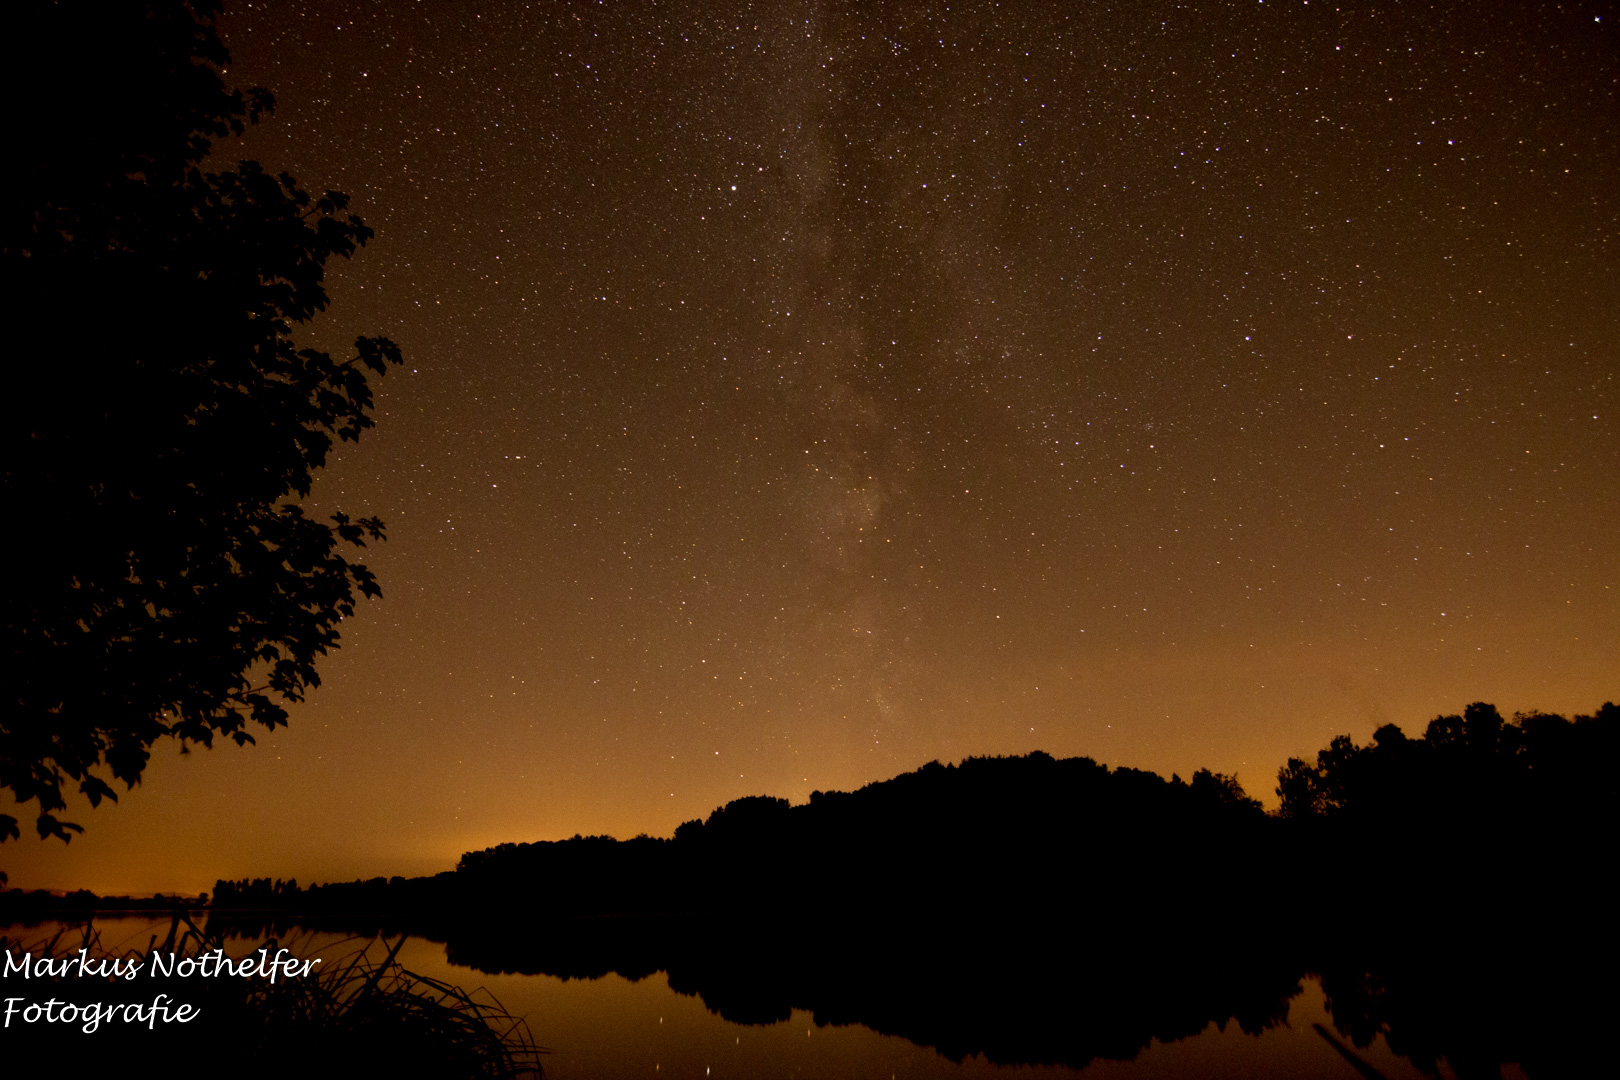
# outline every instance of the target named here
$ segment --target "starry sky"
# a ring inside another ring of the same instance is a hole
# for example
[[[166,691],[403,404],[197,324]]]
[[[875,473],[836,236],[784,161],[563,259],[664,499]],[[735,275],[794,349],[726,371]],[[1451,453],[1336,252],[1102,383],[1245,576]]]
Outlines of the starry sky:
[[[309,190],[343,189],[378,236],[353,262],[329,268],[332,307],[299,341],[340,351],[360,332],[393,336],[407,360],[380,383],[376,428],[332,461],[308,502],[312,512],[381,515],[389,540],[366,555],[385,593],[346,622],[317,692],[257,748],[157,749],[143,784],[110,809],[81,810],[82,838],[7,846],[13,886],[206,890],[217,877],[349,878],[448,870],[462,850],[580,833],[662,834],[734,797],[851,788],[937,760],[1041,750],[1169,773],[1214,767],[1269,801],[1283,760],[1392,721],[1411,731],[1476,699],[1513,711],[1593,712],[1620,684],[1620,5],[1238,1],[1223,3],[442,2],[229,4],[221,22],[234,84],[272,89],[275,115],[215,154],[288,170]]]

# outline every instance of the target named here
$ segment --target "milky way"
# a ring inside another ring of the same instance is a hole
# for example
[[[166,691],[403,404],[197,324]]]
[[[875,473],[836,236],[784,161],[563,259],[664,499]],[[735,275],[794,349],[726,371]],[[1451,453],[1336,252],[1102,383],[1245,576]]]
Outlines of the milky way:
[[[248,874],[324,879],[447,869],[469,847],[582,833],[661,834],[733,797],[853,787],[936,759],[1042,750],[1181,774],[1208,765],[1268,799],[1281,761],[1391,720],[1412,730],[1471,701],[1586,712],[1620,691],[1620,286],[1620,135],[1614,5],[1368,5],[1266,1],[1223,4],[534,4],[240,4],[222,22],[236,82],[274,90],[275,115],[218,155],[256,157],[313,189],[345,189],[378,238],[351,263],[331,269],[332,309],[304,337],[337,348],[360,332],[392,335],[407,358],[380,386],[377,428],[326,470],[311,507],[382,515],[390,538],[367,556],[386,594],[349,620],[317,694],[254,750],[156,756],[146,781],[71,846],[8,851],[14,883],[175,889]]]

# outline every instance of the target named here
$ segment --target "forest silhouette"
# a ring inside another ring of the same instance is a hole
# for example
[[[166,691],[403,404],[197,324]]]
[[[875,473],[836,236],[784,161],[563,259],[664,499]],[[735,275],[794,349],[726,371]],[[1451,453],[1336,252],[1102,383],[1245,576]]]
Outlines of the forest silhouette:
[[[1533,712],[1505,719],[1489,704],[1433,720],[1419,739],[1387,724],[1365,746],[1341,735],[1309,762],[1291,759],[1278,775],[1279,812],[1268,814],[1232,778],[1200,769],[1190,781],[1039,753],[930,765],[853,792],[817,792],[802,806],[765,795],[736,800],[662,838],[594,836],[498,846],[464,854],[454,872],[307,887],[265,879],[217,883],[212,918],[254,933],[321,919],[353,929],[411,931],[446,943],[450,960],[483,970],[591,978],[614,972],[635,980],[666,970],[671,985],[736,1023],[772,1023],[807,1008],[823,1023],[860,1023],[961,1058],[980,1053],[996,1063],[1084,1065],[1231,1022],[1252,1033],[1282,1023],[1305,977],[1319,977],[1346,1054],[1384,1034],[1393,1049],[1436,1076],[1443,1059],[1459,1077],[1496,1076],[1502,1063],[1519,1062],[1531,1076],[1569,1075],[1597,1046],[1615,946],[1602,869],[1614,847],[1613,774],[1620,709],[1611,703],[1575,719]]]
[[[1606,871],[1615,849],[1616,705],[1574,719],[1475,705],[1432,721],[1419,739],[1386,724],[1363,746],[1342,735],[1310,760],[1291,759],[1278,775],[1279,812],[1270,815],[1231,777],[1200,769],[1188,780],[1043,753],[932,764],[852,792],[815,792],[803,806],[765,795],[735,800],[663,838],[586,836],[469,851],[445,874],[307,886],[265,878],[217,883],[209,923],[223,932],[282,934],[293,922],[413,932],[445,942],[451,960],[484,970],[640,978],[665,970],[672,986],[736,1023],[773,1023],[804,1007],[824,1023],[859,1023],[965,1058],[1078,1066],[1232,1022],[1253,1033],[1282,1022],[1305,977],[1319,977],[1340,1035],[1359,1048],[1379,1036],[1426,1071],[1483,1077],[1516,1060],[1533,1076],[1574,1073],[1605,1033],[1615,929]],[[95,805],[141,778],[156,739],[205,745],[284,725],[359,597],[378,595],[377,582],[352,550],[384,535],[377,518],[310,520],[297,505],[334,448],[371,427],[372,381],[401,358],[387,338],[360,337],[346,359],[296,345],[293,336],[327,305],[325,267],[355,254],[373,235],[337,191],[314,196],[251,162],[209,171],[209,151],[270,109],[269,94],[229,88],[215,0],[99,9],[38,2],[20,8],[8,84],[18,102],[0,222],[0,291],[18,357],[11,396],[28,404],[8,430],[4,496],[20,528],[4,623],[14,704],[0,724],[0,789],[37,809],[36,832],[65,839],[80,827],[55,816],[75,789]],[[171,901],[0,891],[0,924],[124,909],[163,910]],[[75,138],[112,100],[125,120]],[[0,840],[21,835],[18,819],[0,813]]]
[[[1307,977],[1319,977],[1338,1033],[1322,1033],[1349,1056],[1378,1037],[1433,1076],[1443,1060],[1458,1077],[1497,1076],[1503,1063],[1518,1062],[1531,1077],[1569,1075],[1599,1049],[1615,951],[1605,869],[1615,845],[1613,768],[1620,711],[1612,702],[1575,719],[1533,712],[1508,718],[1479,702],[1431,722],[1420,739],[1387,724],[1365,746],[1341,735],[1309,762],[1293,758],[1278,773],[1279,811],[1267,814],[1233,778],[1200,769],[1190,780],[1041,753],[931,764],[853,792],[817,792],[802,806],[764,795],[735,800],[663,838],[590,836],[498,846],[464,854],[453,872],[309,886],[265,878],[216,883],[208,926],[243,936],[285,935],[295,924],[370,933],[412,932],[445,943],[449,960],[487,972],[640,979],[664,970],[671,985],[733,1023],[775,1023],[804,1008],[820,1023],[859,1023],[961,1059],[980,1053],[993,1063],[1083,1065],[1232,1023],[1253,1034],[1282,1023]],[[83,892],[62,898],[16,890],[0,894],[0,922],[85,914],[110,906]]]

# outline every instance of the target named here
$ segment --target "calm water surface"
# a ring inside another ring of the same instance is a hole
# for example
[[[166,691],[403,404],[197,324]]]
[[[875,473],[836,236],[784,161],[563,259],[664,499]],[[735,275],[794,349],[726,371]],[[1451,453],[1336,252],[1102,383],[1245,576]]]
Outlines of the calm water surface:
[[[649,1078],[797,1077],[818,1080],[985,1077],[1058,1078],[1327,1077],[1356,1078],[1362,1074],[1315,1028],[1318,1024],[1335,1034],[1319,983],[1310,978],[1290,1004],[1287,1023],[1250,1036],[1229,1021],[1223,1030],[1212,1024],[1196,1036],[1167,1043],[1156,1042],[1129,1061],[1097,1061],[1080,1070],[1054,1066],[997,1066],[977,1056],[955,1063],[932,1049],[858,1025],[819,1025],[811,1012],[795,1009],[789,1019],[768,1025],[736,1025],[711,1012],[699,997],[673,992],[663,971],[635,981],[613,974],[594,979],[566,979],[548,975],[489,974],[449,963],[444,945],[412,936],[400,950],[399,959],[410,970],[469,990],[484,989],[512,1014],[525,1017],[537,1043],[551,1050],[544,1060],[548,1075],[558,1080]],[[142,918],[96,920],[103,946],[111,951],[145,950],[155,934],[161,942],[169,923]],[[282,942],[303,956],[321,956],[330,966],[367,943],[333,933],[300,931]],[[1392,1080],[1417,1080],[1424,1074],[1389,1049],[1381,1036],[1369,1047],[1354,1051],[1364,1064]],[[11,941],[37,945],[65,928],[58,923],[2,931]],[[77,945],[78,931],[66,930],[59,953]],[[242,940],[228,952],[245,956],[255,943]],[[1522,1075],[1510,1067],[1503,1076]]]

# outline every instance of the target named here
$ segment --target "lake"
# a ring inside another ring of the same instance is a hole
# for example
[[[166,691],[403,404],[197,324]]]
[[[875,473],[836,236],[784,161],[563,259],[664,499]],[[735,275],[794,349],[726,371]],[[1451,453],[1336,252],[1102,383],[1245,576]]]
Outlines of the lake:
[[[398,958],[410,971],[495,997],[508,1013],[525,1017],[536,1042],[551,1051],[544,1059],[548,1075],[558,1080],[629,1078],[792,1077],[848,1080],[965,1077],[1083,1077],[1093,1080],[1133,1077],[1422,1077],[1423,1072],[1391,1049],[1382,1034],[1360,1049],[1336,1031],[1320,980],[1307,975],[1286,1004],[1286,1014],[1255,1034],[1244,1033],[1236,1022],[1209,1023],[1198,1033],[1168,1040],[1155,1038],[1133,1055],[1128,1044],[1117,1061],[1100,1055],[1082,1068],[1046,1064],[994,1064],[979,1052],[955,1062],[931,1047],[854,1022],[834,1023],[807,1008],[792,1007],[786,1016],[767,1023],[734,1023],[709,1008],[701,992],[677,992],[664,970],[631,979],[615,972],[591,978],[481,971],[450,961],[445,945],[413,935],[402,946]],[[108,952],[145,951],[154,935],[161,941],[169,923],[145,918],[108,918],[95,921]],[[298,930],[283,939],[298,954],[334,964],[366,943],[331,931]],[[9,941],[35,947],[66,928],[59,923],[6,930]],[[233,940],[232,955],[246,955],[258,941]],[[1068,971],[1063,979],[1085,980],[1085,971]],[[1502,1076],[1524,1075],[1510,1064]]]

